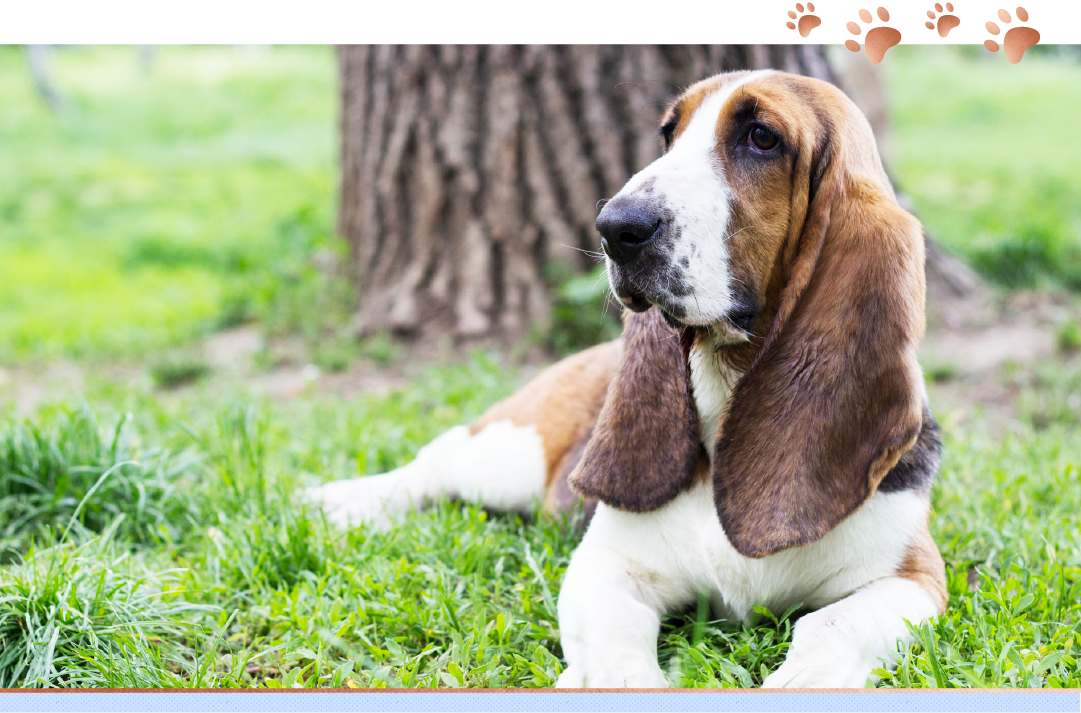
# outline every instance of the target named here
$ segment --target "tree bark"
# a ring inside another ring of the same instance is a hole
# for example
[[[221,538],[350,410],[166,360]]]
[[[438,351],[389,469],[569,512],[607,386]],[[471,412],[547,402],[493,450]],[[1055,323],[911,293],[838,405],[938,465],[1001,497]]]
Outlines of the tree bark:
[[[341,181],[339,231],[348,241],[360,300],[359,326],[363,332],[388,328],[399,334],[448,333],[456,337],[501,336],[512,340],[533,325],[545,325],[551,300],[546,267],[553,261],[581,271],[594,265],[596,205],[661,153],[655,127],[666,103],[684,87],[714,73],[733,69],[775,67],[835,81],[820,45],[783,46],[539,46],[344,46],[339,51],[341,86]]]
[[[57,88],[54,80],[53,65],[53,48],[49,45],[27,45],[25,51],[36,90],[43,101],[55,113],[60,113],[64,108],[65,102]]]

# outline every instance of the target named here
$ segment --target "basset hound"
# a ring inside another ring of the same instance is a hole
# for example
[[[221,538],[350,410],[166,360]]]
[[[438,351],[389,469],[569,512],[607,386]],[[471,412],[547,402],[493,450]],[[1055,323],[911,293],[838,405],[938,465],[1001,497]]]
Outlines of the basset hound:
[[[764,687],[862,687],[875,668],[890,664],[909,628],[943,611],[947,599],[944,565],[929,532],[929,490],[939,463],[938,427],[930,414],[916,351],[924,329],[924,246],[921,225],[897,203],[867,121],[845,94],[825,82],[772,70],[720,74],[691,86],[667,109],[661,128],[665,151],[605,204],[597,220],[612,290],[625,306],[623,337],[558,362],[471,425],[455,427],[419,451],[414,461],[391,473],[328,484],[308,492],[334,522],[386,525],[399,513],[441,497],[459,497],[497,509],[559,511],[584,498],[596,508],[568,567],[557,604],[565,666],[559,687],[661,687],[670,685],[656,659],[660,617],[708,596],[717,616],[748,621],[756,604],[777,612],[802,604],[785,662],[764,680]]]

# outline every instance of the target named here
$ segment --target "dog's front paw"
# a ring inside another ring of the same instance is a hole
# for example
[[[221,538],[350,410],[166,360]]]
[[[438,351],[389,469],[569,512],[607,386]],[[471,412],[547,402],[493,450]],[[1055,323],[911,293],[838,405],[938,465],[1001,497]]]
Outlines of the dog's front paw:
[[[782,665],[765,679],[762,688],[861,688],[868,685],[870,674],[876,664],[862,659],[858,656],[829,651],[810,649],[805,652],[791,650]]]
[[[583,666],[572,666],[567,667],[558,677],[555,684],[555,688],[583,688],[586,686],[585,679],[585,671]]]
[[[663,672],[655,661],[621,659],[617,655],[599,665],[587,668],[580,665],[570,665],[557,679],[556,688],[668,688],[669,684]]]

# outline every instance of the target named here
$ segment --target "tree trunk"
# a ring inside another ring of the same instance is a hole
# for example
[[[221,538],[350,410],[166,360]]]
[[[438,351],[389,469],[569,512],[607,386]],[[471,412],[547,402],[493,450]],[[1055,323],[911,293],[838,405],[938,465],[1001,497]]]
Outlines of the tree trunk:
[[[592,267],[599,241],[594,229],[598,201],[614,194],[630,176],[661,154],[656,125],[667,102],[691,83],[723,70],[774,67],[843,84],[832,70],[822,45],[732,46],[344,46],[339,51],[341,86],[341,171],[339,231],[348,241],[360,302],[358,325],[362,333],[388,328],[400,335],[517,338],[533,325],[546,326],[550,306],[549,263],[561,263],[575,272]],[[885,114],[875,77],[857,82],[879,107],[867,107],[880,133]]]
[[[445,333],[458,337],[497,336],[512,339],[547,320],[550,303],[547,263],[562,263],[577,271],[595,264],[587,252],[598,248],[594,227],[598,200],[612,196],[630,176],[661,154],[655,127],[666,103],[684,87],[716,72],[741,68],[773,67],[834,80],[821,46],[790,46],[571,46],[346,46],[339,51],[341,84],[341,193],[339,232],[348,239],[361,304],[359,326],[363,332],[387,328],[401,334]]]
[[[27,45],[25,51],[36,90],[41,98],[53,112],[58,113],[64,109],[64,101],[54,82],[52,62],[53,58],[53,48],[49,45]]]

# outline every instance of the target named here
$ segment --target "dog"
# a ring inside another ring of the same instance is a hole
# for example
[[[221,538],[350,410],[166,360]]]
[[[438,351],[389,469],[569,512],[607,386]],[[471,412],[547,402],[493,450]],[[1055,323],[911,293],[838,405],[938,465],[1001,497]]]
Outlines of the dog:
[[[890,664],[910,628],[944,611],[947,599],[944,564],[929,532],[930,487],[939,465],[940,443],[915,352],[924,330],[924,238],[919,222],[899,206],[865,117],[841,91],[826,82],[772,70],[724,73],[690,86],[666,111],[660,129],[665,153],[631,179],[601,210],[597,221],[612,291],[625,307],[623,337],[558,362],[471,425],[455,427],[420,450],[414,461],[390,473],[328,484],[308,493],[334,523],[388,526],[397,514],[444,497],[459,497],[494,509],[559,512],[584,499],[593,510],[581,543],[572,555],[557,603],[565,663],[557,687],[668,687],[656,650],[661,615],[688,606],[705,593],[716,616],[749,621],[756,604],[777,611],[803,606],[785,661],[764,680],[764,687],[863,687],[877,667]]]

